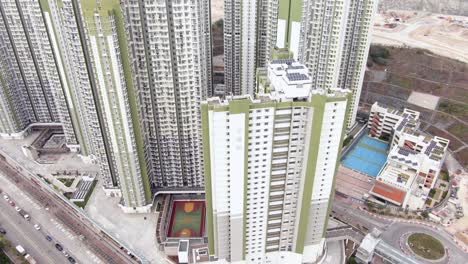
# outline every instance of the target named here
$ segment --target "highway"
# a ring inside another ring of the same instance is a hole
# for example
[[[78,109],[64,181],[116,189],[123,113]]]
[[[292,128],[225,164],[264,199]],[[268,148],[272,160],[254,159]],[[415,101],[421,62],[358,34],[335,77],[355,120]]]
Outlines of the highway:
[[[22,208],[30,214],[32,219],[38,222],[46,231],[51,233],[52,237],[60,241],[64,248],[68,249],[76,259],[78,263],[106,263],[117,264],[138,263],[135,259],[128,256],[125,251],[121,249],[119,244],[106,235],[78,211],[63,201],[54,193],[48,190],[44,190],[41,185],[37,180],[32,180],[21,174],[7,163],[0,158],[0,185],[3,191],[2,197],[5,192]],[[39,241],[32,237],[37,245],[45,244],[47,240],[41,236]],[[64,257],[63,260],[58,262],[53,262],[47,261],[38,263],[69,263]],[[9,208],[15,213],[14,208]]]
[[[29,254],[39,263],[63,263],[68,262],[65,256],[55,248],[55,243],[49,242],[45,239],[45,235],[41,231],[43,230],[38,231],[33,227],[35,220],[27,221],[15,211],[14,207],[11,207],[5,199],[3,199],[3,193],[0,202],[0,226],[6,230],[7,232],[5,236],[11,243],[14,248],[18,245],[23,246],[28,254]]]

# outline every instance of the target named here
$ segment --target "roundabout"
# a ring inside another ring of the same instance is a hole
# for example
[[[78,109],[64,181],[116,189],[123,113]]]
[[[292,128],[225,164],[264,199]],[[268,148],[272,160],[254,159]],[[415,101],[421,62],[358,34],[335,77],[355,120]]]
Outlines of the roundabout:
[[[432,261],[438,261],[445,257],[445,248],[441,242],[433,236],[423,233],[411,233],[407,238],[407,245],[414,255],[427,260]]]

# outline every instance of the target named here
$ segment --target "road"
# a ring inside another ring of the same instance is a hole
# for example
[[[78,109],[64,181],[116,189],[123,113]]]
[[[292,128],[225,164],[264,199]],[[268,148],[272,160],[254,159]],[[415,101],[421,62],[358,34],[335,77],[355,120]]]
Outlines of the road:
[[[0,202],[0,226],[6,230],[7,232],[5,236],[11,242],[12,246],[22,245],[25,250],[29,254],[39,263],[63,263],[68,262],[63,254],[56,250],[55,243],[49,242],[48,243],[43,232],[35,230],[33,226],[34,221],[28,222],[15,211],[14,208],[9,205],[7,201],[3,199],[3,193]]]
[[[83,263],[113,263],[117,264],[138,263],[135,259],[130,258],[117,242],[107,236],[91,222],[75,209],[66,203],[52,191],[45,190],[37,180],[32,180],[21,174],[7,163],[0,159],[0,186],[4,186],[10,182],[8,189],[3,191],[12,193],[7,193],[20,202],[30,214],[32,218],[39,220],[41,225],[47,226],[47,231],[53,231],[58,228],[61,231],[53,234],[57,239],[63,243],[66,248],[70,246],[70,250],[77,258],[78,262]],[[48,210],[42,209],[43,208],[48,208]]]
[[[400,251],[400,239],[405,233],[422,232],[434,236],[442,242],[445,247],[449,249],[450,263],[456,264],[461,263],[465,263],[468,258],[468,254],[458,247],[452,239],[450,235],[443,230],[424,225],[404,222],[397,222],[392,220],[377,218],[370,215],[357,208],[360,205],[354,204],[347,199],[337,196],[336,195],[332,209],[332,216],[345,222],[367,233],[372,231],[373,228],[377,228],[384,232],[381,235],[382,240],[396,249]]]
[[[458,248],[450,237],[446,232],[437,230],[433,228],[419,224],[403,223],[393,222],[382,235],[382,239],[392,246],[396,248],[400,248],[399,245],[400,238],[407,233],[414,233],[419,232],[428,234],[440,240],[445,247],[449,249],[450,262],[455,264],[462,263],[467,263],[468,255]]]
[[[370,232],[373,228],[377,228],[382,230],[388,227],[392,222],[387,220],[381,219],[377,219],[373,218],[359,210],[356,205],[346,199],[342,198],[336,195],[332,208],[332,215],[336,218],[344,222],[361,230]],[[363,228],[359,227],[365,227]]]
[[[58,252],[55,248],[55,243],[58,243],[64,247],[66,252],[70,252],[73,257],[83,263],[102,263],[96,255],[85,249],[86,247],[82,241],[75,235],[73,235],[71,230],[67,229],[60,224],[58,220],[52,217],[47,210],[34,201],[12,183],[6,179],[4,174],[0,171],[0,185],[3,191],[0,200],[0,215],[1,225],[8,231],[7,235],[13,236],[11,240],[15,245],[19,244],[24,245],[27,251],[32,250],[37,252],[30,253],[34,257],[39,256],[38,263],[58,263],[67,262],[63,254]],[[19,215],[11,205],[4,199],[3,195],[8,195],[10,199],[16,203],[14,204],[30,215],[31,220],[27,221]],[[49,247],[61,257],[59,262],[49,262],[52,261],[45,256],[49,255],[42,250],[45,250],[37,245],[46,245],[48,253]],[[46,235],[52,236],[54,243],[48,242],[45,238]],[[35,224],[39,224],[42,229],[38,231],[33,226]]]

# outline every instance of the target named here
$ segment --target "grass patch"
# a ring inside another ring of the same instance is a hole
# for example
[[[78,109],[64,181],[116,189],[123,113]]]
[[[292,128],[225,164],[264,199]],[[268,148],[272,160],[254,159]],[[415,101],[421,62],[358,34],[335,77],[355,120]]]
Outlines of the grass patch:
[[[448,131],[459,138],[462,139],[468,138],[468,134],[467,132],[468,128],[464,125],[459,123],[453,125],[448,128]]]
[[[441,200],[445,199],[448,194],[448,191],[444,191],[442,195]]]
[[[438,189],[437,188],[433,199],[437,200],[435,201],[439,201],[441,200],[442,190]]]
[[[75,179],[63,178],[58,178],[59,181],[63,183],[66,187],[70,187],[73,184],[74,180]]]
[[[354,137],[355,136],[351,135],[349,136],[345,139],[343,141],[343,147],[347,146],[353,139]]]
[[[423,258],[432,260],[436,260],[442,258],[445,254],[445,249],[441,242],[435,238],[429,235],[421,233],[416,233],[408,236],[408,243],[412,251],[417,255]]]
[[[444,181],[449,182],[449,176],[448,171],[444,170],[442,170],[441,172],[440,170],[439,178]]]
[[[468,115],[468,105],[466,104],[462,104],[450,101],[450,102],[446,100],[439,104],[439,110],[452,115],[461,116]]]
[[[91,195],[92,194],[97,183],[97,180],[94,180],[93,183],[85,197],[84,201],[82,202],[74,202],[77,206],[84,209]]]
[[[3,264],[13,264],[13,263],[3,251],[4,250],[0,250],[0,263]]]

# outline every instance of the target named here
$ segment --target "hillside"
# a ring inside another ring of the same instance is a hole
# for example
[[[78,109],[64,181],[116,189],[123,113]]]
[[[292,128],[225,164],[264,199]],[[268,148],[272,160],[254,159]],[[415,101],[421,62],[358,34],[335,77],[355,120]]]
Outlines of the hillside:
[[[421,112],[422,129],[434,135],[445,137],[451,140],[450,148],[456,158],[467,167],[468,161],[468,64],[435,55],[425,50],[389,47],[372,46],[369,57],[368,68],[366,72],[361,99],[362,110],[368,110],[371,104],[378,101],[397,108],[407,107]],[[428,101],[435,99],[436,104],[432,106]]]
[[[380,0],[379,5],[379,9],[382,10],[396,9],[401,10],[424,11],[434,13],[439,13],[444,14],[455,15],[468,16],[468,1],[464,0]]]

